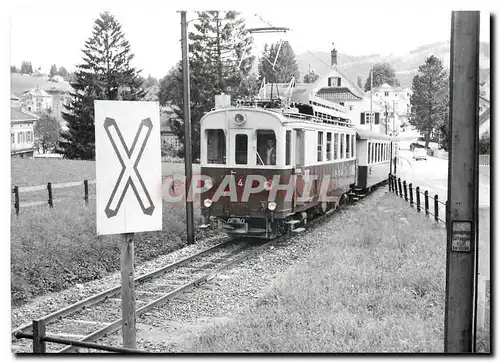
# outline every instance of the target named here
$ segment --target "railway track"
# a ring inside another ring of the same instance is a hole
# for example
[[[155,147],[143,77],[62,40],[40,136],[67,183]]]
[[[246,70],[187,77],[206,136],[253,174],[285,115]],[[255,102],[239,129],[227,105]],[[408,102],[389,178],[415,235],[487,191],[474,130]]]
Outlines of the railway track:
[[[276,241],[269,241],[265,243],[245,239],[233,240],[225,239],[223,242],[156,270],[135,278],[136,315],[139,316],[188,290],[201,285],[211,280],[220,272],[254,255]],[[122,324],[121,313],[120,284],[105,291],[90,297],[40,318],[46,325],[46,336],[84,342],[92,342],[99,338],[121,329]],[[46,343],[47,353],[65,353],[74,352],[77,348],[71,346],[54,343]],[[32,352],[32,340],[21,340],[13,342],[12,349],[15,353]],[[33,324],[29,323],[19,327],[12,332],[12,336],[17,340],[33,333]]]
[[[218,273],[231,267],[253,256],[271,245],[289,237],[285,234],[273,240],[265,242],[242,238],[232,240],[227,238],[220,243],[163,267],[135,278],[136,317],[191,289],[200,286],[216,277]],[[120,297],[121,285],[116,286],[40,318],[46,325],[46,336],[57,338],[82,342],[91,342],[121,329],[121,301]],[[34,326],[30,323],[21,326],[12,331],[13,342],[12,349],[14,353],[27,353],[32,352],[32,340],[19,340],[32,334]],[[48,342],[46,346],[48,353],[69,353],[81,348],[56,343]],[[336,211],[332,210],[308,222],[308,226],[314,226],[323,222]]]

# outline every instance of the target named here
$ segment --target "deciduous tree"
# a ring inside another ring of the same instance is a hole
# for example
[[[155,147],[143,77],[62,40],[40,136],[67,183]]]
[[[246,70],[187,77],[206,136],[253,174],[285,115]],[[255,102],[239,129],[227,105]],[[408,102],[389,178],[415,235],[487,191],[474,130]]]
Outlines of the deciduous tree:
[[[439,129],[447,133],[447,128],[445,125],[448,121],[449,84],[448,79],[448,75],[440,59],[432,55],[426,59],[424,64],[419,67],[418,73],[413,77],[412,88],[413,93],[410,98],[411,108],[410,124],[414,126],[424,136],[426,148],[428,145],[432,131]]]
[[[392,86],[399,86],[400,84],[397,78],[396,78],[394,69],[390,65],[389,63],[378,63],[373,66],[373,87],[375,88],[385,83],[386,83]],[[369,92],[371,89],[371,80],[372,72],[370,72],[368,77],[366,80],[364,90]]]
[[[63,119],[67,121],[68,130],[61,132],[62,139],[59,143],[59,152],[69,159],[95,159],[94,100],[115,100],[119,99],[118,86],[127,86],[131,90],[123,98],[130,100],[139,100],[144,96],[137,70],[130,65],[134,56],[119,23],[111,13],[103,12],[95,22],[92,35],[85,43],[83,51],[83,63],[77,66],[77,70],[74,74],[75,78],[71,85],[75,91],[70,93],[73,99],[69,104],[64,106],[66,110],[62,112]]]
[[[59,136],[60,126],[56,119],[49,116],[43,115],[35,124],[34,131],[35,145],[38,149],[42,149],[43,154],[54,149],[57,145]]]

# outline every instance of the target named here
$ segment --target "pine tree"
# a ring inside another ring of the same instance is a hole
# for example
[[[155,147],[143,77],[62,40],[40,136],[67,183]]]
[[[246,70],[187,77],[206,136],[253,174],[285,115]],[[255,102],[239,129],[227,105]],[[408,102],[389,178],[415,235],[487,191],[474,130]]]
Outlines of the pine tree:
[[[68,71],[64,68],[66,67],[61,66],[58,71],[57,74],[61,76],[65,79],[67,79],[69,74],[68,75]]]
[[[67,121],[68,130],[60,132],[63,139],[59,143],[59,150],[66,158],[91,160],[95,158],[94,100],[115,100],[119,99],[118,90],[119,85],[129,87],[130,91],[124,98],[131,100],[140,100],[144,96],[137,70],[129,64],[134,56],[130,49],[130,44],[125,38],[120,25],[113,15],[108,12],[103,12],[95,22],[92,37],[85,42],[83,63],[77,66],[77,70],[74,74],[75,80],[70,84],[76,92],[70,93],[73,99],[62,113],[63,119]]]
[[[242,97],[252,94],[256,88],[256,79],[250,73],[254,57],[250,56],[253,39],[246,29],[244,19],[240,18],[239,13],[232,11],[208,11],[197,13],[198,17],[193,26],[195,31],[189,32],[189,48],[191,124],[192,150],[193,160],[198,159],[200,152],[200,119],[204,114],[212,109],[214,105],[215,95],[222,93],[229,94],[233,100]],[[160,82],[159,100],[161,105],[171,105],[175,111],[176,117],[172,121],[172,130],[184,146],[184,122],[182,65],[180,61]],[[179,152],[180,157],[184,155],[184,147]]]
[[[289,83],[294,76],[297,81],[300,76],[298,65],[294,52],[291,46],[287,41],[283,41],[280,47],[280,42],[271,45],[271,46],[268,50],[266,43],[259,65],[259,80],[261,81],[265,76],[266,82],[281,83]]]
[[[426,148],[430,140],[431,133],[436,129],[440,129],[446,133],[447,129],[443,126],[448,122],[448,111],[449,89],[448,75],[440,59],[432,55],[426,59],[424,64],[420,66],[417,75],[413,77],[412,88],[413,93],[410,98],[411,110],[410,124],[416,127],[419,132],[423,134]]]
[[[50,69],[50,77],[52,77],[56,75],[57,75],[58,71],[57,70],[57,66],[54,64],[53,64]]]
[[[392,86],[399,86],[400,84],[398,79],[396,78],[394,69],[390,65],[389,63],[378,63],[373,66],[373,87],[375,88],[385,83],[386,83]],[[365,91],[371,91],[371,77],[372,73],[371,70],[365,83],[365,88],[364,86]]]

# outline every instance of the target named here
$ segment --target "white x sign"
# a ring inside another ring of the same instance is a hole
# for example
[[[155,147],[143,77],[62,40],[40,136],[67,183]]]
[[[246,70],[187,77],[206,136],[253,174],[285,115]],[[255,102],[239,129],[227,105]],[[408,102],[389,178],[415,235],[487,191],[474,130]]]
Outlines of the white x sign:
[[[137,168],[141,157],[152,129],[152,124],[149,118],[142,120],[130,150],[128,148],[124,141],[121,133],[114,119],[106,118],[104,123],[104,127],[112,144],[118,158],[122,166],[122,170],[108,202],[105,211],[106,215],[110,218],[116,216],[129,186],[131,186],[144,213],[150,215],[153,213],[155,207],[140,175]]]
[[[96,202],[97,234],[110,234],[160,230],[162,226],[162,195],[159,108],[156,102],[110,101],[95,101],[96,155],[96,180],[97,195]]]

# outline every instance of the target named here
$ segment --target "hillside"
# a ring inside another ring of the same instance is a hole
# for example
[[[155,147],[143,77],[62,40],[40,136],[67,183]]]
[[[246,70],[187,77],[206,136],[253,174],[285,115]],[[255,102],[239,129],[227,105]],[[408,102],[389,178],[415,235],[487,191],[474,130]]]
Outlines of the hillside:
[[[53,90],[69,91],[72,89],[68,82],[53,82],[43,79],[45,78],[26,75],[23,75],[15,73],[11,73],[11,93],[12,93],[18,96],[22,94],[23,92],[37,87],[41,89],[48,90],[55,89]]]
[[[393,67],[400,82],[402,87],[410,87],[413,77],[418,72],[418,67],[424,63],[427,57],[434,55],[443,61],[445,68],[449,69],[450,57],[450,46],[449,42],[440,42],[421,46],[411,51],[407,54],[403,56],[387,56],[378,54],[362,56],[352,56],[339,52],[338,55],[338,69],[354,82],[356,82],[358,75],[362,77],[363,85],[368,75],[372,63],[383,62],[388,62]],[[296,57],[298,62],[301,75],[307,74],[309,63],[315,71],[320,74],[326,71],[330,65],[330,53],[317,51],[298,54]],[[480,79],[482,83],[490,77],[490,43],[480,43]]]

